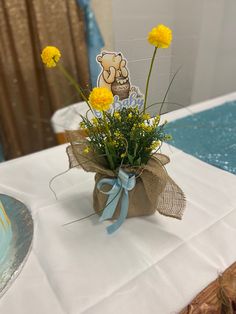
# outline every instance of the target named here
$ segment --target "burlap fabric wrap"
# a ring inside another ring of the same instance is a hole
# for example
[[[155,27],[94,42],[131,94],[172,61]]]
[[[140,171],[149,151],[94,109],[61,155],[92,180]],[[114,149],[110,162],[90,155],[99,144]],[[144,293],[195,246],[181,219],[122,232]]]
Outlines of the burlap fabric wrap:
[[[136,184],[133,190],[129,191],[129,200],[128,217],[151,215],[157,210],[160,214],[174,218],[181,219],[185,208],[185,197],[183,192],[178,186],[168,175],[165,169],[164,165],[169,162],[169,158],[162,154],[155,154],[143,168],[124,168],[125,172],[137,173]],[[104,157],[99,157],[93,153],[84,154],[83,150],[87,145],[86,139],[79,130],[77,131],[67,131],[66,134],[67,138],[71,145],[67,147],[67,153],[69,158],[70,168],[81,167],[86,171],[96,173],[95,178],[95,185],[93,195],[93,202],[94,210],[98,213],[102,213],[102,210],[105,208],[108,196],[100,192],[97,188],[97,182],[103,178],[114,178],[117,176],[117,172],[111,170],[106,167],[106,163]],[[119,201],[113,218],[118,218],[120,211],[120,203]],[[103,191],[107,191],[111,189],[110,184],[104,187]]]

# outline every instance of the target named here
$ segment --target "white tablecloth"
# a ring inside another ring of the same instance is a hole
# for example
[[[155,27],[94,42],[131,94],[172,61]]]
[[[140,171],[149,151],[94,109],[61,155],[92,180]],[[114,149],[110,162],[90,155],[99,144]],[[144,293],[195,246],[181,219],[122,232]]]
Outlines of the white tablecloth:
[[[236,237],[236,199],[235,194],[236,176],[205,163],[172,147],[165,146],[162,151],[170,156],[172,162],[166,167],[169,173],[185,192],[187,199],[187,207],[182,222],[156,214],[148,217],[128,219],[116,233],[110,236],[106,232],[105,227],[109,222],[99,223],[96,215],[83,221],[65,226],[63,224],[84,216],[92,212],[93,174],[74,169],[54,181],[53,186],[60,200],[56,201],[48,186],[49,179],[68,168],[68,162],[65,150],[66,145],[62,145],[48,150],[0,164],[0,192],[10,195],[24,202],[32,211],[35,227],[33,248],[25,266],[17,279],[0,301],[0,314],[75,314],[79,313],[100,314],[147,314],[163,314],[176,313],[184,306],[222,271],[236,261],[235,241]],[[236,99],[234,94],[190,108],[195,112],[221,103],[225,100]],[[170,120],[189,113],[185,109],[167,115]]]

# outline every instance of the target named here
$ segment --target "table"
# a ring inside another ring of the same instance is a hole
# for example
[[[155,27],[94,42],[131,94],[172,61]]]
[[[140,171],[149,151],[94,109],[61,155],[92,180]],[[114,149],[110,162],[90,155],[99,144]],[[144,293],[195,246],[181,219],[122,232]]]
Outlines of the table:
[[[128,219],[117,233],[108,236],[104,227],[110,222],[99,223],[96,215],[83,221],[64,226],[64,224],[92,213],[92,192],[94,183],[93,174],[74,169],[55,180],[53,185],[59,200],[55,199],[48,186],[50,179],[68,168],[68,160],[65,152],[66,144],[57,147],[0,164],[0,192],[14,197],[25,203],[32,211],[35,227],[33,249],[23,270],[17,279],[0,301],[0,314],[75,314],[80,313],[99,314],[134,313],[138,314],[151,313],[165,314],[176,313],[184,306],[222,271],[236,261],[235,241],[236,237],[236,200],[235,196],[236,176],[205,163],[172,147],[165,145],[162,151],[170,156],[171,162],[167,167],[169,174],[185,192],[187,199],[187,207],[182,222],[156,214],[148,217]],[[196,112],[218,105],[227,100],[236,99],[236,93],[189,107]],[[184,108],[166,115],[171,120],[189,114]]]

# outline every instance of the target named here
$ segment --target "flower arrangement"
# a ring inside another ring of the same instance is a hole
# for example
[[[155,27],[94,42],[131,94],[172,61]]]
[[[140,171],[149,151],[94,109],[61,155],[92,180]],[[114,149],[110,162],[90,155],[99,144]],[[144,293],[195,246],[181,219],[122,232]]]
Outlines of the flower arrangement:
[[[184,196],[180,189],[168,176],[163,165],[169,161],[168,157],[157,153],[163,142],[171,139],[170,135],[165,132],[166,121],[162,122],[159,114],[151,118],[147,110],[149,83],[154,62],[158,49],[168,48],[172,40],[172,31],[164,25],[157,25],[148,35],[148,42],[154,46],[154,50],[147,79],[144,100],[142,108],[125,106],[116,111],[112,106],[114,99],[112,91],[105,87],[94,87],[87,98],[82,89],[59,62],[61,55],[60,51],[55,47],[49,46],[43,49],[41,56],[43,63],[50,68],[57,66],[65,76],[76,89],[88,106],[88,114],[81,117],[80,132],[66,132],[71,143],[67,151],[70,159],[70,167],[81,166],[87,171],[95,172],[94,207],[95,211],[102,215],[100,220],[112,219],[116,218],[118,220],[107,228],[109,233],[115,232],[127,217],[151,214],[157,210],[161,213],[177,218],[181,218],[184,206]],[[170,209],[165,202],[165,198],[168,193],[168,186],[180,193],[182,202],[176,201],[177,207]],[[96,111],[100,112],[99,116],[95,115]],[[80,134],[83,129],[83,136]],[[107,190],[110,185],[111,189]]]

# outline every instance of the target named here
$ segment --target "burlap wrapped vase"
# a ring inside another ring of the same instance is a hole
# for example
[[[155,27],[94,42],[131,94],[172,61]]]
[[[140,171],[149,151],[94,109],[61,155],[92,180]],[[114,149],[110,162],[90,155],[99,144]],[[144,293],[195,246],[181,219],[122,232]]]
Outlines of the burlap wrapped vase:
[[[122,168],[124,172],[135,177],[135,185],[128,193],[128,212],[127,217],[144,216],[154,214],[156,210],[163,215],[176,218],[181,220],[185,207],[185,199],[184,194],[177,184],[169,177],[164,166],[169,162],[169,158],[162,154],[154,154],[144,167],[134,168],[126,167]],[[82,167],[86,172],[95,172],[95,185],[93,195],[93,202],[94,210],[100,215],[107,206],[108,196],[104,192],[110,191],[112,188],[111,184],[103,184],[102,190],[98,188],[98,183],[103,179],[113,181],[118,177],[118,173],[107,168],[104,158],[98,156],[91,152],[84,154],[84,149],[87,145],[86,139],[82,136],[80,131],[67,131],[67,137],[71,145],[67,147],[67,152],[69,159],[70,167]],[[113,216],[109,218],[115,219],[119,217],[120,213],[122,198],[120,198],[114,212]]]

